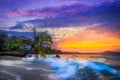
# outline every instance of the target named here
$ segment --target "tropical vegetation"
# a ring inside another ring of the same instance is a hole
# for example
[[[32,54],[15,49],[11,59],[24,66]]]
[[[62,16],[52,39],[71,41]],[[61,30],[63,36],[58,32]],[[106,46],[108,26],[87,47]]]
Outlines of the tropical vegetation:
[[[47,31],[37,33],[35,28],[33,28],[33,39],[28,38],[24,36],[18,36],[12,35],[14,36],[8,36],[7,32],[3,31],[0,32],[0,52],[7,51],[16,51],[23,52],[27,51],[26,53],[32,52],[32,53],[36,54],[37,59],[38,58],[40,54],[41,59],[42,58],[46,57],[46,54],[50,53],[50,52],[52,48],[51,47],[53,46],[51,46],[53,42],[52,39],[52,38],[48,33]]]
[[[27,40],[26,44],[27,42],[27,46],[28,44],[30,46],[30,50],[33,50],[36,55],[37,59],[38,57],[38,55],[39,53],[41,58],[47,57],[46,56],[45,52],[46,53],[50,53],[52,42],[53,44],[52,38],[48,33],[47,31],[41,32],[37,34],[36,31],[35,27],[34,29],[33,27],[33,34],[34,32],[33,41],[32,39],[30,40],[31,39]]]

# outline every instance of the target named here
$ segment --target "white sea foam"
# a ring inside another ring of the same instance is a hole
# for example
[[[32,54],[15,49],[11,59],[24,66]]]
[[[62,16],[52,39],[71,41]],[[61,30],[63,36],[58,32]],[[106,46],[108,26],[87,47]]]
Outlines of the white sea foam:
[[[63,80],[65,80],[73,76],[75,76],[75,75],[79,68],[80,70],[82,66],[82,70],[83,68],[87,68],[93,70],[93,72],[95,72],[97,76],[101,76],[103,74],[101,72],[105,70],[117,77],[119,77],[120,75],[120,73],[119,73],[108,65],[103,63],[106,61],[104,60],[102,60],[102,59],[97,62],[98,61],[87,61],[87,60],[83,62],[79,62],[75,60],[77,59],[69,60],[56,58],[52,58],[52,56],[47,56],[44,60],[38,59],[34,59],[33,61],[39,62],[43,61],[44,62],[48,62],[52,63],[50,64],[52,68],[56,71],[57,77]]]
[[[37,58],[33,56],[32,57],[28,57],[22,59],[25,61],[35,61],[33,60]]]
[[[105,61],[99,62],[101,61],[96,62],[98,61],[89,61],[79,62],[75,60],[69,60],[56,58],[52,58],[52,56],[48,56],[44,59],[45,60],[37,59],[34,57],[28,58],[24,58],[22,63],[22,61],[19,62],[19,61],[14,62],[14,64],[13,63],[12,61],[3,61],[5,60],[0,61],[0,65],[14,66],[13,65],[16,63],[21,63],[19,64],[24,63],[26,63],[26,61],[30,61],[41,62],[50,62],[50,66],[56,71],[57,78],[60,78],[60,80],[64,80],[68,79],[73,76],[75,76],[75,75],[81,68],[82,66],[82,69],[87,68],[87,69],[91,69],[92,71],[96,73],[97,76],[101,76],[102,75],[102,71],[104,71],[104,70],[112,74],[117,77],[120,77],[120,73],[119,73],[114,69],[108,65],[103,62]],[[17,66],[15,67],[20,67],[24,68],[23,67],[28,70],[32,70],[34,69],[46,71],[50,71],[52,70],[48,70],[43,68],[30,67],[26,66]]]
[[[30,61],[41,62],[41,61],[46,62],[50,62],[51,63],[50,66],[56,71],[57,77],[58,78],[63,79],[61,80],[67,79],[71,76],[75,75],[75,74],[77,71],[77,67],[76,63],[75,65],[76,61],[70,61],[65,59],[53,58],[51,57],[53,56],[47,56],[44,60],[33,58],[26,58],[26,60],[24,59],[26,61]],[[27,68],[27,69],[31,70],[31,68]],[[27,59],[28,59],[29,60],[27,60]]]
[[[15,64],[22,64],[25,63],[21,60],[14,60],[16,61],[8,60],[0,60],[0,65],[11,66],[13,66]]]
[[[42,71],[47,71],[50,72],[54,70],[49,70],[49,69],[42,68],[40,67],[38,68],[38,67],[31,67],[23,64],[27,64],[27,62],[26,61],[33,61],[36,60],[34,58],[31,58],[31,60],[27,58],[22,60],[15,60],[15,61],[11,61],[11,60],[2,60],[0,61],[0,65],[4,65],[4,66],[11,66],[12,67],[22,68],[27,70],[42,70]],[[25,60],[23,61],[23,60]],[[27,59],[28,59],[28,60]],[[33,59],[33,60],[32,60]],[[24,62],[25,61],[25,62]],[[29,63],[28,64],[29,64]]]

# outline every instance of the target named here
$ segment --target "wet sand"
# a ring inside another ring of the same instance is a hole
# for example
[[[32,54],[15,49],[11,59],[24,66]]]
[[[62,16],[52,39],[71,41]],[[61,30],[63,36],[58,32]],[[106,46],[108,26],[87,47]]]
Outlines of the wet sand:
[[[54,70],[51,69],[49,63],[46,62],[42,63],[44,62],[37,63],[39,62],[23,62],[22,58],[9,56],[0,56],[0,80],[56,80],[56,79],[55,75],[56,77]]]
[[[58,79],[57,76],[59,74],[56,74],[55,70],[54,70],[50,67],[50,63],[46,62],[39,62],[25,61],[21,58],[20,57],[4,56],[0,56],[0,80],[65,80],[63,79]],[[120,78],[108,72],[111,72],[111,70],[116,70],[116,71],[120,72],[120,56],[112,56],[96,55],[82,55],[76,54],[78,55],[68,54],[60,54],[61,59],[74,60],[81,62],[87,61],[87,60],[92,62],[89,62],[93,64],[96,66],[88,65],[94,69],[97,66],[98,69],[101,68],[101,67],[106,70],[101,71],[102,75],[102,77],[97,75],[95,71],[88,68],[81,66],[77,68],[79,68],[75,75],[74,75],[69,79],[72,80],[120,80]],[[109,71],[108,68],[111,68]],[[54,56],[56,55],[51,55]],[[107,72],[105,71],[108,70]],[[96,63],[97,62],[99,63]],[[100,64],[100,67],[99,66]]]

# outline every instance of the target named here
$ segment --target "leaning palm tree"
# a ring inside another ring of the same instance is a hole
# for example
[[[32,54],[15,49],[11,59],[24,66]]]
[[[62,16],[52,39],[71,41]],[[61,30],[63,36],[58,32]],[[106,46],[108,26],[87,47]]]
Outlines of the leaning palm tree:
[[[27,42],[31,47],[30,50],[33,50],[36,55],[37,59],[38,57],[39,53],[41,58],[42,58],[46,57],[46,53],[49,53],[49,51],[51,48],[51,46],[53,42],[51,36],[46,32],[48,31],[42,32],[41,31],[38,35],[36,32],[36,30],[37,29],[33,28],[34,37],[33,40],[30,41],[29,39]],[[31,43],[31,41],[32,41],[32,42]]]

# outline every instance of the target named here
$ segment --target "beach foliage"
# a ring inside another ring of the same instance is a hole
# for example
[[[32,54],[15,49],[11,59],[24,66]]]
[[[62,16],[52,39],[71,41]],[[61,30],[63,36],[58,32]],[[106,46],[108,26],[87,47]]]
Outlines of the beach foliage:
[[[8,38],[8,36],[7,32],[3,31],[1,31],[0,34],[0,52],[3,52],[5,47],[4,45]]]
[[[33,39],[34,40],[28,40],[28,42],[31,48],[29,49],[32,50],[33,50],[36,55],[37,59],[39,54],[41,58],[42,58],[46,57],[46,53],[50,53],[52,42],[53,44],[52,38],[48,33],[47,31],[41,32],[37,34],[36,31],[35,27],[34,29],[33,27],[33,34],[34,32]]]
[[[25,52],[25,53],[26,54],[30,52],[34,53],[35,54],[36,54],[37,59],[39,56],[37,55],[40,55],[41,59],[42,58],[46,57],[46,54],[50,53],[52,49],[50,48],[53,46],[51,46],[53,42],[52,39],[52,38],[48,32],[46,31],[37,33],[35,28],[33,28],[33,38],[31,39],[24,36],[18,36],[12,35],[14,36],[8,36],[7,32],[3,31],[0,32],[0,52],[13,51],[14,51]],[[26,52],[25,51],[28,51]]]

